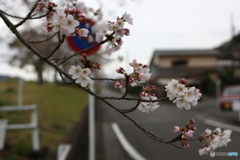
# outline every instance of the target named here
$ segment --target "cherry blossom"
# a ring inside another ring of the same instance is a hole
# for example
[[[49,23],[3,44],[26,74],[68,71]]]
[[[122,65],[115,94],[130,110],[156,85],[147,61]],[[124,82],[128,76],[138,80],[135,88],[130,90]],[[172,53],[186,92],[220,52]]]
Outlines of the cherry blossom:
[[[58,7],[57,6],[55,3],[51,2],[48,0],[41,0],[40,3],[39,1],[36,9],[35,12],[40,15],[46,14],[48,11],[52,11],[54,7]]]
[[[91,70],[89,68],[85,68],[81,70],[80,75],[83,77],[87,77],[91,72]]]
[[[79,76],[76,80],[75,82],[80,84],[82,87],[86,87],[87,85],[92,83],[92,80],[88,77]]]
[[[88,68],[83,68],[78,65],[79,66],[71,66],[68,72],[72,77],[74,79],[76,79],[75,82],[76,83],[80,84],[82,87],[86,87],[87,85],[92,83],[91,77],[90,79],[88,76],[91,72],[92,71]]]
[[[124,24],[125,22],[132,23],[132,18],[130,18],[130,15],[124,14],[120,19],[119,16],[115,22],[109,21],[106,23],[104,23],[95,28],[96,31],[97,29],[96,36],[96,41],[100,43],[104,38],[109,38],[109,43],[107,47],[108,48],[107,51],[109,54],[116,51],[120,49],[122,45],[122,39],[120,39],[124,36],[128,36],[130,34],[130,30],[126,28],[124,28]]]
[[[190,88],[185,86],[186,82],[186,79],[183,79],[178,82],[177,80],[173,79],[170,83],[169,81],[165,87],[166,88],[165,90],[167,93],[167,98],[168,96],[169,100],[173,100],[173,103],[176,103],[176,106],[181,109],[183,108],[187,109],[187,110],[191,108],[191,106],[196,106],[198,102],[198,101],[202,95],[200,92],[200,90],[195,88],[196,87],[190,87]]]
[[[198,152],[199,152],[199,155],[203,155],[208,154],[211,150],[211,146],[205,146],[207,147],[200,148]]]
[[[87,37],[89,32],[90,31],[84,28],[83,28],[78,31],[78,35],[81,37]]]
[[[133,18],[131,18],[131,15],[126,13],[124,13],[123,16],[122,16],[125,21],[130,24],[133,25]]]
[[[199,150],[199,154],[202,155],[206,154],[217,149],[218,147],[227,146],[228,143],[231,142],[230,136],[232,131],[231,130],[227,130],[221,131],[221,129],[219,128],[217,128],[213,131],[209,129],[206,129],[204,133],[200,135],[200,143],[201,141],[203,145]]]
[[[156,110],[158,108],[159,108],[160,105],[158,105],[158,102],[141,102],[139,106],[138,107],[139,110],[143,112],[149,113],[150,111],[152,112]],[[148,100],[155,100],[158,98],[155,96],[148,96],[141,99]]]
[[[71,76],[72,74],[72,78],[75,79],[79,77],[82,69],[79,65],[77,66],[71,66],[68,72]]]
[[[62,22],[62,23],[61,27],[65,30],[68,30],[66,31],[70,33],[74,32],[75,28],[75,27],[79,25],[79,21],[74,19],[75,18],[71,15],[69,15],[65,18],[63,18],[61,22]]]
[[[150,93],[155,90],[155,87],[153,86],[147,87],[149,86],[144,87],[146,86],[142,86],[142,92],[140,94],[141,99],[145,100],[149,100],[153,101],[158,99],[157,98],[154,93]],[[150,111],[152,112],[159,108],[161,106],[157,103],[159,102],[141,102],[138,107],[139,110],[143,112],[149,113]]]
[[[126,78],[121,81],[121,86],[119,82],[115,82],[119,84],[115,84],[115,88],[119,88],[119,86],[122,87],[122,83],[123,85],[124,81],[128,81],[132,88],[133,87],[137,86],[140,83],[144,83],[149,80],[152,74],[151,72],[150,74],[150,70],[147,65],[143,65],[140,63],[138,63],[134,58],[133,62],[130,62],[129,65],[133,67],[133,73],[129,74],[127,74],[125,70],[121,67],[115,71],[118,73],[123,74]]]
[[[42,30],[44,34],[48,34],[52,32],[56,32],[60,31],[60,33],[68,36],[73,36],[77,35],[80,37],[87,37],[89,32],[86,28],[79,28],[78,26],[80,25],[80,21],[85,18],[80,10],[76,9],[67,8],[63,9],[57,8],[52,11],[51,12],[51,18],[49,13],[49,19],[43,21],[42,28]],[[39,6],[46,6],[41,3],[40,3]]]

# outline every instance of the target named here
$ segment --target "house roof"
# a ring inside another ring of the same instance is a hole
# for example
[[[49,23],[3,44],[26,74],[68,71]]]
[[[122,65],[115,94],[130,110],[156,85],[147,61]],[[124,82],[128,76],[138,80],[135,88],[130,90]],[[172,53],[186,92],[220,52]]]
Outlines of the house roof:
[[[181,50],[156,50],[154,51],[154,55],[152,56],[202,56],[200,55],[209,56],[219,56],[220,52],[216,50],[210,49],[212,50],[206,49],[199,50],[195,49],[190,50],[190,49],[185,50],[181,49],[183,50],[179,49]]]
[[[189,69],[179,67],[169,68],[161,68],[153,64],[149,66],[152,74],[154,75],[152,76],[161,77],[187,77],[187,76],[191,70],[191,72],[195,72],[198,73],[199,71],[204,72],[204,71],[215,72],[219,71],[219,68],[217,67],[213,67],[203,68],[205,69],[201,68],[187,68]]]

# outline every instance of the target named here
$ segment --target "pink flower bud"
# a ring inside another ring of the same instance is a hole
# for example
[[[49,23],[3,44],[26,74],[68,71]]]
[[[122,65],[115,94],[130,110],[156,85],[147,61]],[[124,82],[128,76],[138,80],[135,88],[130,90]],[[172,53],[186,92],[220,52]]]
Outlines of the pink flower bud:
[[[188,143],[184,142],[183,142],[180,144],[184,147],[190,147],[190,145]]]
[[[180,83],[185,85],[187,82],[188,81],[184,78],[183,77],[180,81]]]
[[[180,127],[176,126],[174,126],[174,131],[172,132],[176,133],[180,131]]]
[[[117,90],[117,88],[122,88],[123,84],[123,82],[121,81],[117,81],[114,86]]]
[[[194,131],[198,128],[196,127],[191,126],[190,129]]]
[[[185,132],[186,137],[193,137],[193,135],[194,131],[190,130],[186,131],[188,132]]]
[[[191,124],[195,123],[195,121],[192,117],[189,121],[190,125]]]

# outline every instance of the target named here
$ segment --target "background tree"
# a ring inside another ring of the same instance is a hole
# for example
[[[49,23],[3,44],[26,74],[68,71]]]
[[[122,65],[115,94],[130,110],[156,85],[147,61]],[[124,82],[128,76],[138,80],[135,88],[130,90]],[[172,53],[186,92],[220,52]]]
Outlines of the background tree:
[[[33,55],[27,48],[22,45],[18,39],[15,39],[8,45],[12,48],[16,48],[16,52],[11,58],[9,62],[12,65],[22,68],[29,64],[33,66],[34,66],[35,71],[37,74],[37,83],[41,85],[44,81],[43,76],[43,72],[46,70],[51,68],[50,66],[45,63],[43,59],[41,59],[35,55]],[[29,41],[34,47],[34,48],[38,50],[45,55],[52,52],[57,44],[58,43],[56,38],[47,37],[42,34],[33,29],[30,30],[26,30],[22,32],[23,37]],[[64,44],[65,46],[58,50],[56,55],[55,53],[51,58],[55,61],[57,62],[58,60],[71,53],[71,50]],[[43,40],[48,38],[50,38],[47,42]],[[55,74],[54,80],[57,81],[56,74]],[[40,41],[32,41],[32,39],[38,40]],[[62,67],[66,66],[65,62]],[[69,64],[69,60],[67,64],[68,66]]]

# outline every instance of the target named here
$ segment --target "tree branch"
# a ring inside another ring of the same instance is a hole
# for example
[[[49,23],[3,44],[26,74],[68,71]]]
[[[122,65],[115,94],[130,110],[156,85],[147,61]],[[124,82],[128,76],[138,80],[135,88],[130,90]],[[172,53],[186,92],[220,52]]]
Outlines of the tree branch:
[[[49,55],[44,58],[45,59],[49,59],[52,55],[53,57],[53,55],[60,47],[64,41],[66,36],[64,35],[63,34],[61,39],[60,37],[60,40],[56,47],[55,48]]]
[[[125,113],[134,112],[132,111],[136,110],[140,103],[140,101],[137,101],[137,104],[133,107],[129,109],[122,109],[122,112]]]
[[[126,76],[126,80],[125,89],[126,87],[124,95],[120,98],[124,99],[127,95],[128,91],[129,84],[128,86],[129,82],[129,76]]]
[[[110,40],[108,38],[103,41],[101,41],[101,42],[90,47],[75,53],[66,58],[61,62],[57,65],[60,65],[66,62],[66,61],[79,54],[81,54],[93,48],[101,45],[107,42],[108,41]]]
[[[33,43],[31,44],[37,43],[41,43],[46,42],[54,37],[58,32],[55,33],[51,36],[44,40],[36,41],[28,41],[28,43]]]
[[[34,11],[36,8],[38,4],[38,2],[42,1],[41,0],[37,0],[33,6],[30,11],[24,19],[14,26],[16,28],[23,24],[24,23],[29,19],[31,19],[31,15]]]
[[[75,84],[79,87],[90,94],[96,97],[112,108],[114,109],[121,114],[130,121],[141,130],[148,136],[154,140],[164,143],[170,144],[176,147],[181,148],[175,144],[174,143],[180,140],[181,140],[181,135],[179,135],[172,139],[167,139],[167,140],[155,134],[138,124],[137,122],[127,115],[125,114],[132,110],[135,110],[138,105],[140,102],[141,101],[145,101],[145,100],[134,98],[129,98],[125,97],[124,100],[137,100],[137,102],[136,106],[128,110],[122,110],[114,106],[105,99],[117,99],[122,100],[122,98],[106,98],[102,97],[95,93],[90,90],[90,89],[82,87],[81,85],[77,84]],[[36,55],[47,63],[53,67],[60,73],[61,77],[64,75],[67,78],[72,81],[74,81],[70,75],[65,72],[51,61],[47,59],[27,42],[20,34],[16,28],[3,13],[3,12],[0,11],[0,15],[6,24],[10,29],[23,44]],[[106,42],[108,41],[106,40],[102,42],[102,44]],[[159,99],[162,100],[164,99]]]

